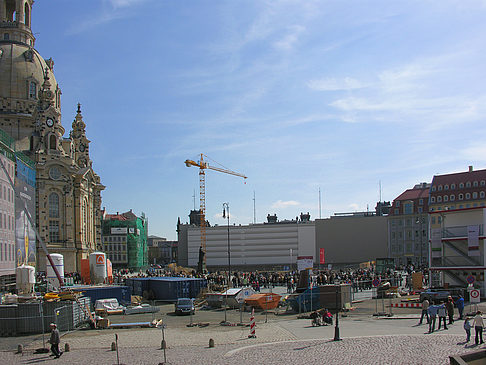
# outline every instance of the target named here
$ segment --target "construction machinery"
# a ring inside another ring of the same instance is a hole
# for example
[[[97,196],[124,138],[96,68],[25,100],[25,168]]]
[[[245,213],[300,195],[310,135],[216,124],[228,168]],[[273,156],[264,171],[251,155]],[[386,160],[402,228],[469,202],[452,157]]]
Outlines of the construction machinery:
[[[199,168],[200,194],[200,248],[199,253],[198,272],[206,272],[206,237],[205,200],[205,170],[208,169],[232,175],[244,178],[244,179],[248,178],[244,175],[230,170],[229,169],[212,166],[207,163],[203,158],[208,156],[206,156],[201,153],[200,156],[200,160],[196,162],[192,160],[186,160],[185,163],[187,167],[195,166]]]

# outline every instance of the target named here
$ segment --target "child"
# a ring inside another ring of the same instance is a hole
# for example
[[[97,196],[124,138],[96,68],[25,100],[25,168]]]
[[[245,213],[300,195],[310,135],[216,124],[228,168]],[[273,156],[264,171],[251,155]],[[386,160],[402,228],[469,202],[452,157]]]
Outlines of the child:
[[[471,330],[471,325],[469,321],[470,319],[470,317],[466,316],[465,319],[463,326],[463,327],[465,331],[467,336],[466,341],[467,344],[470,340]]]

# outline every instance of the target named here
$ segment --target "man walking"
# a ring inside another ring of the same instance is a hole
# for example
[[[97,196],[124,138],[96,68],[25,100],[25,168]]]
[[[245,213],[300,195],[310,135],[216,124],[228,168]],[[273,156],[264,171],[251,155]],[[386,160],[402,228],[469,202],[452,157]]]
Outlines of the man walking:
[[[449,296],[446,305],[447,312],[449,319],[448,324],[453,324],[454,320],[453,318],[454,314],[454,304],[453,300],[451,296]]]
[[[428,309],[429,321],[429,333],[430,333],[434,332],[437,314],[438,312],[438,306],[436,305],[430,305]]]
[[[51,330],[51,334],[50,339],[49,341],[51,345],[51,349],[52,353],[55,357],[55,358],[59,358],[62,354],[59,349],[60,337],[59,330],[58,332],[57,326],[55,323],[51,323],[50,326]]]
[[[438,308],[438,315],[439,319],[438,330],[440,330],[442,321],[443,321],[444,325],[444,329],[446,330],[448,329],[446,323],[446,314],[447,312],[446,307],[444,303],[441,303]]]
[[[463,319],[464,303],[464,298],[460,295],[456,302],[456,305],[458,309],[459,315],[459,319]]]
[[[424,299],[423,303],[422,301],[422,310],[421,317],[419,323],[419,325],[421,325],[423,321],[424,316],[426,316],[427,324],[429,324],[429,316],[428,314],[429,302],[427,299]]]

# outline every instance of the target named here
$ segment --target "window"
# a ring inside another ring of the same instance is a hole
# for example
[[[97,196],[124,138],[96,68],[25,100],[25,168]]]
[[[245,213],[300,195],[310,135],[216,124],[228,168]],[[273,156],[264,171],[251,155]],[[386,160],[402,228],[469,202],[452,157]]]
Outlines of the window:
[[[4,35],[3,39],[5,40],[9,40],[9,34],[8,33],[4,33]]]
[[[418,207],[418,211],[419,213],[423,213],[423,208],[422,207]]]
[[[49,196],[48,200],[49,208],[49,217],[52,218],[59,218],[59,195],[56,193],[51,193]]]
[[[471,194],[470,193],[466,193],[465,196],[466,200],[469,200],[471,198]]]
[[[54,243],[59,242],[60,238],[59,233],[59,222],[54,220],[50,220],[49,223],[49,239],[51,243]]]
[[[419,199],[419,205],[423,205],[424,204],[424,200],[422,199],[423,198]]]
[[[460,183],[459,186],[460,189],[463,189],[464,187],[464,183]]]
[[[473,183],[473,187],[478,187],[479,183],[478,185],[478,181],[474,181]]]
[[[435,203],[435,198],[433,195],[430,199],[431,203]]]
[[[400,207],[400,201],[396,201],[396,206],[399,207]]]
[[[486,181],[485,180],[481,180],[480,182],[480,186],[486,186]]]
[[[25,2],[24,13],[24,24],[28,27],[30,27],[30,9],[28,4],[26,3]]]
[[[436,223],[436,218],[435,217],[431,217],[431,223],[434,224]]]
[[[481,197],[479,198],[485,198],[485,192],[483,191],[481,191],[479,196]]]
[[[443,187],[442,189],[442,185],[439,185],[438,187],[438,191],[442,191]]]
[[[56,150],[57,148],[57,143],[56,136],[54,135],[50,135],[49,140],[49,149],[52,150]]]
[[[37,84],[35,82],[31,81],[30,80],[29,87],[29,98],[32,99],[36,99],[37,97]]]
[[[445,184],[447,185],[444,185],[444,190],[449,190],[449,185]]]
[[[409,202],[408,202],[404,204],[404,214],[412,214],[413,212],[413,203]]]
[[[442,218],[440,215],[437,220],[437,223],[441,224],[442,222]]]
[[[436,190],[436,186],[432,186],[431,191],[435,192]]]
[[[473,192],[472,194],[472,198],[475,199],[477,199],[478,195],[477,192]]]
[[[451,189],[452,190],[456,188],[456,186],[453,182],[453,185],[452,183],[450,187]]]
[[[471,186],[471,182],[467,181],[466,184],[466,188],[470,188]]]
[[[437,196],[437,201],[438,203],[442,202],[442,196]]]
[[[450,195],[450,201],[455,201],[455,195],[451,194],[453,195]]]
[[[448,200],[448,196],[446,195],[445,194],[443,198],[444,202],[447,202]]]
[[[459,201],[460,200],[463,200],[464,197],[462,193],[461,192],[458,196]]]

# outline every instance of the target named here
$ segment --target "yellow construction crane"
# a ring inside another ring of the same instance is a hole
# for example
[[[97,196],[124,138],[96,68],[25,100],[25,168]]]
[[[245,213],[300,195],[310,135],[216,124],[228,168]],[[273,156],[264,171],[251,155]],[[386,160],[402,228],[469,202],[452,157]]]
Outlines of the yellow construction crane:
[[[204,157],[208,157],[200,153],[200,160],[196,162],[192,160],[186,160],[185,163],[187,167],[195,166],[199,168],[200,194],[200,239],[201,243],[200,248],[200,254],[198,267],[198,271],[204,272],[206,269],[206,231],[205,208],[205,169],[208,169],[237,176],[245,179],[248,178],[244,175],[230,170],[217,167],[211,166],[205,161],[204,162]]]

